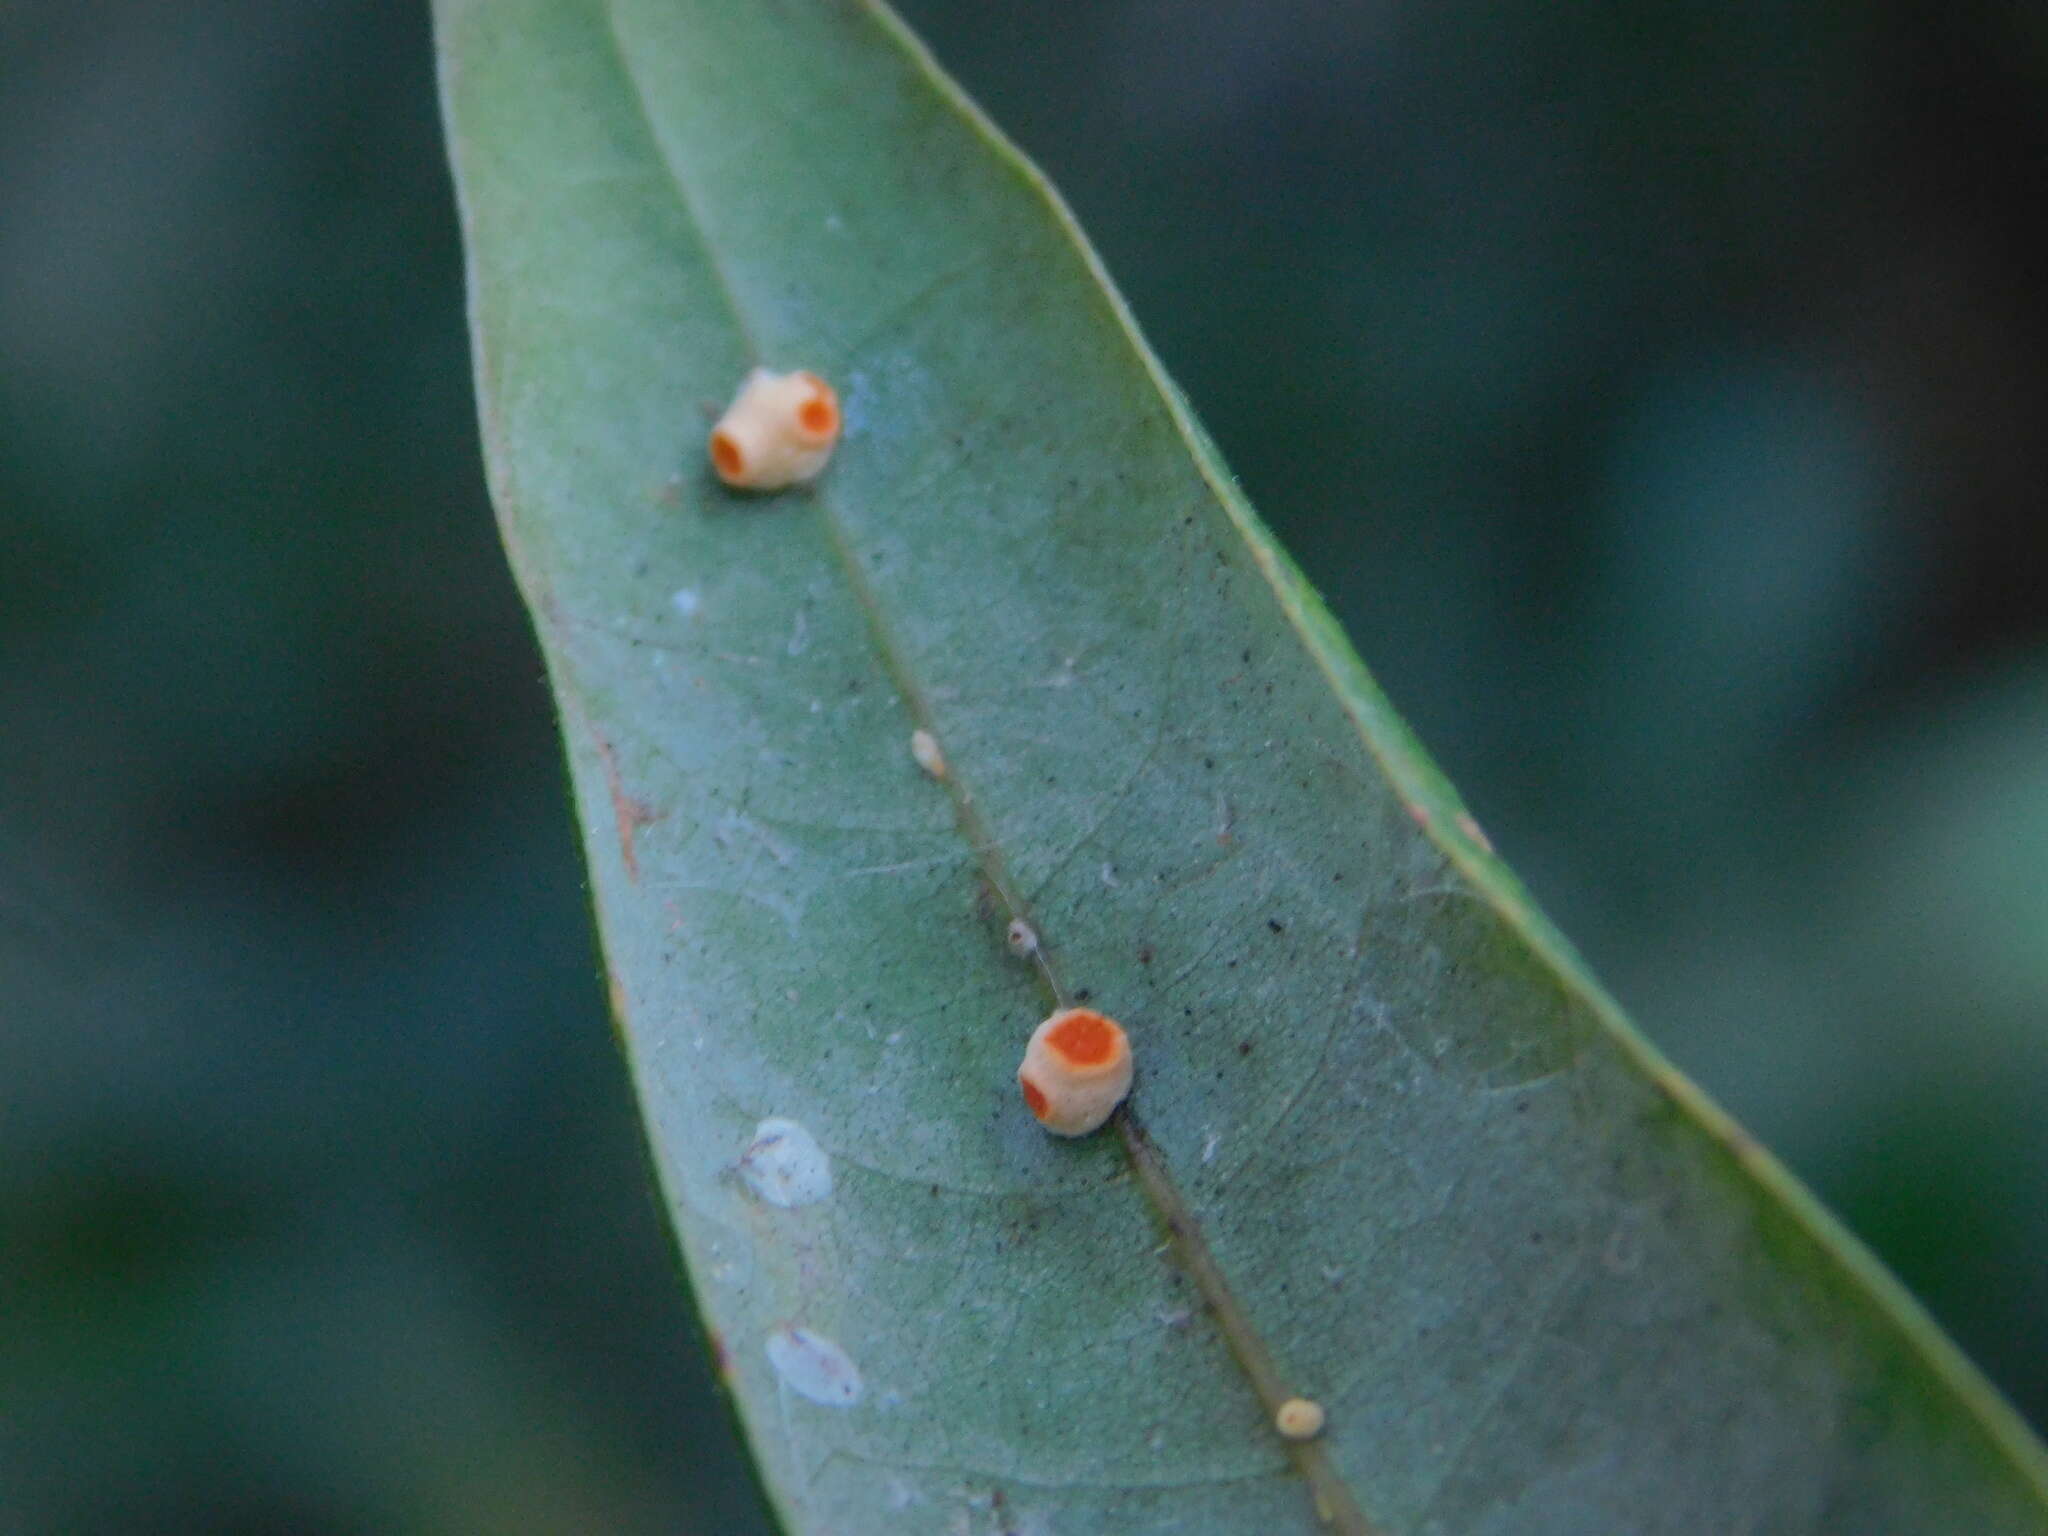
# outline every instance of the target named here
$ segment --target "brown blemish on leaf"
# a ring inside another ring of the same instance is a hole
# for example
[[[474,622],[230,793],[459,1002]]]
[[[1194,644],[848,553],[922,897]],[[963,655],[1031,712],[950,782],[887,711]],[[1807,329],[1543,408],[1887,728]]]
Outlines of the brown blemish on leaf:
[[[613,806],[624,867],[630,880],[637,884],[639,873],[635,837],[638,829],[658,819],[658,813],[644,802],[630,795],[625,789],[612,746],[604,737],[592,732],[606,778],[608,791]]]

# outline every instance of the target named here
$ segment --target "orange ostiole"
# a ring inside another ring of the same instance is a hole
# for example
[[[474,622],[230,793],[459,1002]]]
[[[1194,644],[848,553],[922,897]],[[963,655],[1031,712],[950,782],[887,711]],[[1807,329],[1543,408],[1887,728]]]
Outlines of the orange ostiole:
[[[805,400],[796,413],[796,424],[800,432],[813,443],[834,441],[839,433],[840,417],[835,392],[816,375],[807,372],[799,375],[813,391],[811,398]]]
[[[1129,1093],[1133,1075],[1133,1057],[1127,1035],[1114,1019],[1089,1008],[1064,1008],[1044,1020],[1032,1034],[1016,1076],[1027,1105],[1046,1130],[1061,1136],[1083,1136],[1101,1126]]]
[[[836,393],[820,376],[804,369],[781,374],[757,367],[747,375],[733,400],[710,434],[709,451],[714,470],[725,483],[739,489],[776,490],[812,479],[823,470],[839,438],[843,421]]]
[[[1091,1010],[1072,1009],[1064,1011],[1047,1035],[1047,1043],[1065,1062],[1075,1067],[1099,1067],[1111,1061],[1119,1052],[1129,1053],[1121,1030],[1114,1022]]]

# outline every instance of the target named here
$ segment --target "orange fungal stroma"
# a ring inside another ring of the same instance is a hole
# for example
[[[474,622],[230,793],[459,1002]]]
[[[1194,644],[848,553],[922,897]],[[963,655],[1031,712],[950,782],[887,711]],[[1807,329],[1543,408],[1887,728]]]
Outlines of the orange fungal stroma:
[[[713,466],[724,483],[741,489],[774,490],[810,480],[823,470],[841,433],[841,415],[836,392],[815,373],[803,370],[779,374],[758,367],[747,375],[733,401],[710,434],[709,450]]]
[[[1099,1128],[1126,1096],[1132,1084],[1133,1058],[1127,1035],[1113,1019],[1088,1008],[1066,1008],[1053,1013],[1033,1031],[1017,1075],[1027,1106],[1048,1131],[1063,1136],[1081,1136]]]

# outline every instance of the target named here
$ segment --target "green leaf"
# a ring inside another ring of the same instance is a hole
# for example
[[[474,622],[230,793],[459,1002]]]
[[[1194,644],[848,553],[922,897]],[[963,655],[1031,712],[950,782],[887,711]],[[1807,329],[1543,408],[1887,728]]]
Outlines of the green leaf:
[[[446,0],[438,14],[446,106],[468,237],[481,412],[496,506],[557,689],[621,1031],[683,1250],[774,1503],[795,1531],[1309,1532],[1317,1503],[1347,1531],[2037,1531],[2048,1528],[2039,1448],[1902,1294],[1772,1161],[1642,1044],[1497,860],[1221,468],[1054,197],[879,7],[843,0]],[[748,499],[721,490],[704,463],[705,420],[753,364],[820,369],[844,392],[847,438],[814,491]],[[1139,1053],[1133,1116],[1080,1143],[1041,1134],[1012,1081],[1025,1037],[1056,998],[1089,998],[1127,1023]],[[1291,1447],[1269,1427],[1277,1398],[1297,1391],[1327,1406],[1325,1437]],[[942,783],[912,763],[912,729],[932,730],[952,768]],[[1345,429],[1341,403],[1300,425],[1300,452]],[[1005,946],[1013,918],[1042,935],[1043,966]]]

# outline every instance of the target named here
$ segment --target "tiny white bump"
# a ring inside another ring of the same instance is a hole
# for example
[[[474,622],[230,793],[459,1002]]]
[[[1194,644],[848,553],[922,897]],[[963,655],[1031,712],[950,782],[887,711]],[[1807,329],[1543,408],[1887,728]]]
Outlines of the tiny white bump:
[[[759,1200],[785,1210],[822,1201],[832,1196],[833,1184],[829,1159],[809,1131],[794,1120],[771,1118],[761,1121],[737,1165],[742,1180]]]
[[[764,1347],[772,1367],[785,1384],[805,1399],[829,1407],[852,1407],[864,1396],[864,1384],[855,1363],[834,1340],[802,1326],[783,1326],[770,1332]]]
[[[1275,1428],[1285,1438],[1298,1441],[1313,1439],[1320,1434],[1325,1424],[1325,1414],[1321,1405],[1311,1400],[1299,1397],[1286,1400],[1275,1413]]]
[[[928,730],[918,729],[913,731],[910,740],[911,755],[921,769],[935,779],[944,779],[947,775],[947,764],[936,738]]]

